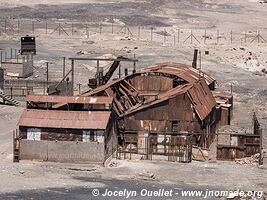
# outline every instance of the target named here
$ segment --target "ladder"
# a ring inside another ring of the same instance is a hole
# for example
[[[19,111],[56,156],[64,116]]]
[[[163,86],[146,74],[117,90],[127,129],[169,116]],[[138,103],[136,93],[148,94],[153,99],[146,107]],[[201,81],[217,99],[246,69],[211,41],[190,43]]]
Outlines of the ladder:
[[[17,106],[19,105],[19,102],[18,102],[11,97],[7,95],[1,90],[0,91],[0,98],[2,98],[4,103],[7,101],[8,102],[12,105]]]

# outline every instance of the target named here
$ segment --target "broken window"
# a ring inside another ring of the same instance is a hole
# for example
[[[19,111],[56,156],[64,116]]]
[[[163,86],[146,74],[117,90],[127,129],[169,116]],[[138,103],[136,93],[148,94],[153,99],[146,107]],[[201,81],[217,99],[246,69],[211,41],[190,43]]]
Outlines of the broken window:
[[[28,128],[27,131],[27,139],[30,140],[41,140],[41,129],[35,128]]]
[[[104,131],[102,130],[92,130],[88,131],[83,131],[83,142],[104,142]]]

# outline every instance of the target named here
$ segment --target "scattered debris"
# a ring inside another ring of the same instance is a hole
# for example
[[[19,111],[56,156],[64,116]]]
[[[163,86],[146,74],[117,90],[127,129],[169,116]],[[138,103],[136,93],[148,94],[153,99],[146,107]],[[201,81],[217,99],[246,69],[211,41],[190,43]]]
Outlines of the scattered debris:
[[[202,161],[207,161],[209,156],[209,149],[206,149],[195,146],[193,146],[192,149],[192,158],[193,160]]]
[[[86,171],[87,172],[96,171],[96,169],[95,168],[91,169],[83,168],[67,168],[68,170],[77,171]]]
[[[259,164],[260,156],[260,154],[258,153],[250,157],[247,157],[239,159],[235,159],[235,162],[238,164],[245,165],[243,164],[248,164],[255,165]]]
[[[144,170],[143,171],[143,172],[138,174],[138,176],[142,178],[142,180],[148,180],[155,179],[156,178],[154,174],[148,171]]]
[[[111,167],[118,167],[119,163],[114,161],[110,163],[109,166],[109,167],[113,168]]]

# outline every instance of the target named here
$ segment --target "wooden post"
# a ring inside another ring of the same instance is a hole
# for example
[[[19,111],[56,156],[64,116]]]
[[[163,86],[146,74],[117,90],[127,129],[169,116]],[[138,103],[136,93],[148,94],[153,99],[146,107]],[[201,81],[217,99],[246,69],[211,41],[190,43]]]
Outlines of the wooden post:
[[[121,78],[121,65],[119,63],[119,78]]]
[[[97,80],[97,87],[100,83],[99,76],[99,60],[97,60],[97,73],[96,74],[97,78],[96,76]]]
[[[74,94],[74,61],[72,58],[71,63],[71,71],[72,73],[71,72],[72,82],[72,94]]]
[[[151,41],[153,41],[153,26],[151,29]]]
[[[86,35],[88,39],[89,37],[88,24],[86,24]]]
[[[72,31],[72,37],[74,34],[74,26],[72,22],[72,29],[71,27]]]
[[[34,21],[32,21],[32,32],[34,35],[35,32]]]
[[[233,33],[231,29],[230,35],[231,41],[231,45],[233,41]]]
[[[5,19],[5,33],[7,33],[7,21]]]
[[[191,34],[190,39],[191,37],[191,45],[193,42],[193,34],[191,29]]]
[[[18,36],[20,33],[20,21],[18,19],[18,24],[17,27],[18,25],[17,29],[18,28],[17,32],[18,30]]]
[[[133,74],[137,73],[136,72],[136,62],[134,60],[133,67]],[[136,55],[134,53],[134,59],[136,59]]]
[[[63,79],[65,76],[65,68],[66,64],[65,66],[66,58],[67,57],[63,57]]]
[[[47,20],[45,26],[46,30],[46,34],[48,34],[48,27]]]
[[[140,29],[141,29],[139,25],[138,30],[138,40],[140,40]]]
[[[247,31],[245,31],[245,35],[244,42],[246,45],[247,41]]]
[[[206,44],[207,32],[205,28],[204,42],[204,44]]]
[[[260,37],[260,31],[257,31],[258,35],[257,33],[258,45],[260,44],[260,39],[261,35]]]
[[[46,86],[44,81],[43,83],[43,95],[45,95],[46,91]]]
[[[132,151],[132,143],[130,143],[130,161],[131,159],[132,155],[131,157]]]
[[[11,95],[10,93],[11,98],[13,98],[13,87],[11,86],[10,91]]]
[[[58,24],[59,36],[61,35],[61,26],[59,22]]]
[[[50,63],[46,62],[46,76],[47,74],[46,80],[47,86],[48,88],[49,75],[49,64]]]
[[[219,30],[217,30],[217,46],[219,43]]]
[[[102,33],[102,25],[100,21],[99,26],[99,32],[101,36]]]
[[[112,35],[114,32],[114,20],[112,18]]]
[[[81,84],[79,82],[78,86],[79,90],[79,94],[81,94]]]
[[[179,45],[180,37],[180,29],[178,29],[178,31],[177,42]]]

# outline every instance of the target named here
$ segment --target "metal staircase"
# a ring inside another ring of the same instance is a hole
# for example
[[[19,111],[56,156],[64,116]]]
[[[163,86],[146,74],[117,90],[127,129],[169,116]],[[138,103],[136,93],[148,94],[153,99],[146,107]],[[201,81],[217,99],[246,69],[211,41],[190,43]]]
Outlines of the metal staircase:
[[[19,105],[19,102],[18,102],[11,97],[7,95],[1,90],[0,91],[0,98],[2,98],[4,103],[7,102],[12,105],[17,106]]]

